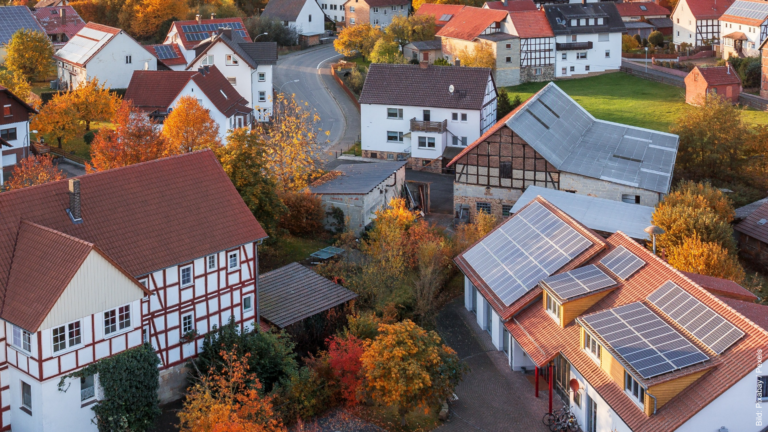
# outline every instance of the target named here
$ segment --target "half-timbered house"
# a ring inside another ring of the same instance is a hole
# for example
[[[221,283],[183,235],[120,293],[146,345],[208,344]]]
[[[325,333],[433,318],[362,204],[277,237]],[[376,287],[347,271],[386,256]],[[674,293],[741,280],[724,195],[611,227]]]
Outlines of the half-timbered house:
[[[673,22],[673,43],[678,47],[685,43],[695,47],[720,44],[721,27],[719,19],[734,2],[734,0],[680,0],[675,7],[671,15]]]
[[[678,136],[596,119],[552,82],[544,88],[502,119],[448,163],[447,167],[455,167],[454,190],[454,206],[457,213],[475,215],[479,210],[500,217],[507,214],[528,186],[536,186],[654,207],[669,190],[678,144]]]
[[[520,38],[520,82],[527,82],[548,81],[555,78],[555,41],[554,34],[543,11],[528,11],[508,12],[511,23],[510,33]]]
[[[35,109],[14,94],[7,88],[0,86],[0,101],[3,111],[3,115],[0,119],[0,151],[2,155],[2,171],[0,171],[0,185],[6,180],[16,164],[29,155],[30,137],[30,115],[38,113]]]
[[[185,387],[185,363],[199,352],[204,334],[233,318],[240,326],[253,328],[259,320],[255,289],[258,271],[257,246],[267,235],[252,215],[211,151],[201,151],[0,194],[0,293],[0,401],[3,430],[26,431],[96,431],[91,405],[101,398],[98,376],[65,380],[62,392],[57,387],[62,376],[146,342],[152,344],[160,360],[160,400],[167,401],[180,397],[179,391]]]
[[[731,56],[742,57],[755,57],[760,55],[759,47],[768,35],[768,4],[753,1],[735,0],[720,18],[720,26],[722,57],[726,59]]]

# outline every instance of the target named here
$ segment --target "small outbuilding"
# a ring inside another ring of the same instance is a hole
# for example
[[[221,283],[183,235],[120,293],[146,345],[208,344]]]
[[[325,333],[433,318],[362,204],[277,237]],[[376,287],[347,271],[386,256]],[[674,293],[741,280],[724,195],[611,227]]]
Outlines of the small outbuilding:
[[[436,38],[428,41],[420,41],[412,42],[406,45],[403,50],[404,57],[409,60],[426,61],[432,64],[436,60],[443,57],[441,38]]]
[[[696,67],[685,77],[686,95],[686,103],[694,105],[699,105],[703,102],[707,94],[716,94],[721,96],[733,103],[737,103],[742,89],[742,83],[735,70],[733,70],[729,65],[721,67]]]
[[[752,211],[740,222],[733,227],[738,237],[738,242],[740,253],[745,257],[753,261],[764,265],[768,265],[768,201],[756,209]]]
[[[376,211],[384,208],[392,198],[400,196],[405,182],[405,161],[384,162],[359,164],[348,164],[340,165],[313,183],[309,188],[312,193],[320,196],[325,206],[327,216],[325,225],[330,228],[338,222],[333,213],[333,207],[338,208],[343,212],[345,221],[348,217],[350,226],[356,234],[360,234],[366,226],[374,220]]]

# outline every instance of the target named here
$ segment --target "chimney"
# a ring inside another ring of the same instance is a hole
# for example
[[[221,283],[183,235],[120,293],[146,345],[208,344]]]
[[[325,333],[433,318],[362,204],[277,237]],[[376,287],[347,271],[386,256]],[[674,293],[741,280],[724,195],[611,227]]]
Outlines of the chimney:
[[[460,59],[456,58],[454,61],[454,65],[457,67],[460,67],[461,65]]]
[[[61,23],[62,25],[66,24],[66,8],[62,7],[59,11],[60,13]]]
[[[196,15],[196,20],[198,24],[201,24],[201,15],[199,14]]]
[[[427,69],[429,64],[429,62],[427,61],[422,61],[418,64],[420,65],[420,69]]]
[[[730,74],[730,65],[727,61],[726,63],[727,70],[727,74]]]
[[[82,221],[81,208],[80,180],[75,178],[69,180],[69,207],[68,212],[72,220],[77,223]]]
[[[210,17],[212,20],[216,18],[216,13],[214,12],[213,14],[212,12]]]
[[[222,35],[231,40],[232,38],[232,29],[228,27],[226,28],[222,28],[219,30]]]

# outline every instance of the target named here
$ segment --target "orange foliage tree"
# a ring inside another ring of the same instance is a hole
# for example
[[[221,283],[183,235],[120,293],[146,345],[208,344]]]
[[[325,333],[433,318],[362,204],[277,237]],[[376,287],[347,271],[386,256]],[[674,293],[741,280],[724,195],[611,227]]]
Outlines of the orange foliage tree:
[[[111,94],[104,83],[99,84],[98,79],[95,78],[82,82],[74,91],[66,96],[77,113],[78,120],[84,122],[86,131],[90,130],[90,125],[92,121],[108,121],[112,120],[120,104],[121,100],[118,96]]]
[[[57,94],[47,103],[33,119],[31,125],[31,129],[37,130],[42,134],[46,134],[51,138],[57,140],[58,147],[62,149],[62,141],[67,141],[75,137],[80,130],[77,118],[77,114],[68,97],[62,94]]]
[[[291,192],[284,194],[281,198],[288,210],[280,219],[278,227],[289,231],[292,235],[303,236],[310,236],[322,232],[325,215],[322,201],[319,196],[312,194],[308,192]]]
[[[164,156],[191,152],[207,148],[216,149],[222,145],[218,135],[219,131],[218,124],[211,118],[208,110],[202,107],[194,97],[188,96],[183,96],[165,120],[162,132],[165,142]]]
[[[731,280],[740,284],[744,282],[745,272],[740,264],[736,255],[731,253],[716,242],[703,242],[698,233],[694,232],[692,236],[686,238],[681,245],[669,248],[668,263],[679,270]]]
[[[132,35],[139,38],[146,38],[155,34],[159,26],[165,21],[172,18],[182,18],[186,16],[189,10],[184,1],[174,0],[143,0],[133,4],[133,20],[131,24]],[[131,7],[127,5],[124,7]]]
[[[180,430],[186,432],[272,432],[286,431],[282,424],[273,412],[271,396],[260,396],[262,386],[254,374],[249,372],[248,359],[251,355],[247,353],[238,357],[235,350],[222,352],[222,363],[219,368],[212,368],[208,375],[201,378],[188,393],[183,409],[179,412]]]
[[[53,164],[50,156],[42,156],[40,157],[30,156],[24,159],[17,165],[13,169],[10,180],[6,181],[6,185],[10,190],[23,188],[42,184],[53,181],[65,179],[66,175]]]
[[[358,391],[362,382],[361,370],[362,366],[361,357],[364,352],[365,348],[364,342],[353,335],[349,335],[345,337],[334,336],[328,339],[328,349],[327,354],[330,368],[339,384],[341,397],[348,405],[353,405],[357,403],[358,399]]]
[[[87,171],[101,171],[109,169],[138,163],[156,159],[162,156],[164,144],[158,125],[136,109],[127,101],[122,104],[115,116],[115,131],[104,128],[99,131],[91,145],[91,165]]]
[[[401,424],[405,425],[405,415],[417,408],[428,410],[442,402],[451,395],[467,370],[466,365],[461,362],[455,352],[449,347],[443,344],[439,336],[433,331],[428,332],[408,319],[391,325],[383,324],[379,325],[379,335],[372,341],[366,341],[366,349],[361,358],[366,390],[369,398],[385,406],[395,407],[401,418]]]

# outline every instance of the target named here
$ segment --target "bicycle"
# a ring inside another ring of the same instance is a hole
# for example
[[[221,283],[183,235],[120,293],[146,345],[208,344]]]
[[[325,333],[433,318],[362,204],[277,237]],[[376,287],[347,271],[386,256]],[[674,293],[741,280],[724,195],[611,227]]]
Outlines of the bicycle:
[[[554,423],[549,426],[551,432],[559,432],[564,431],[573,432],[577,432],[581,430],[575,417],[573,413],[569,412],[565,417]]]
[[[570,406],[564,405],[561,409],[554,412],[546,413],[542,420],[544,425],[549,427],[553,424],[557,423],[571,415],[569,407]]]

